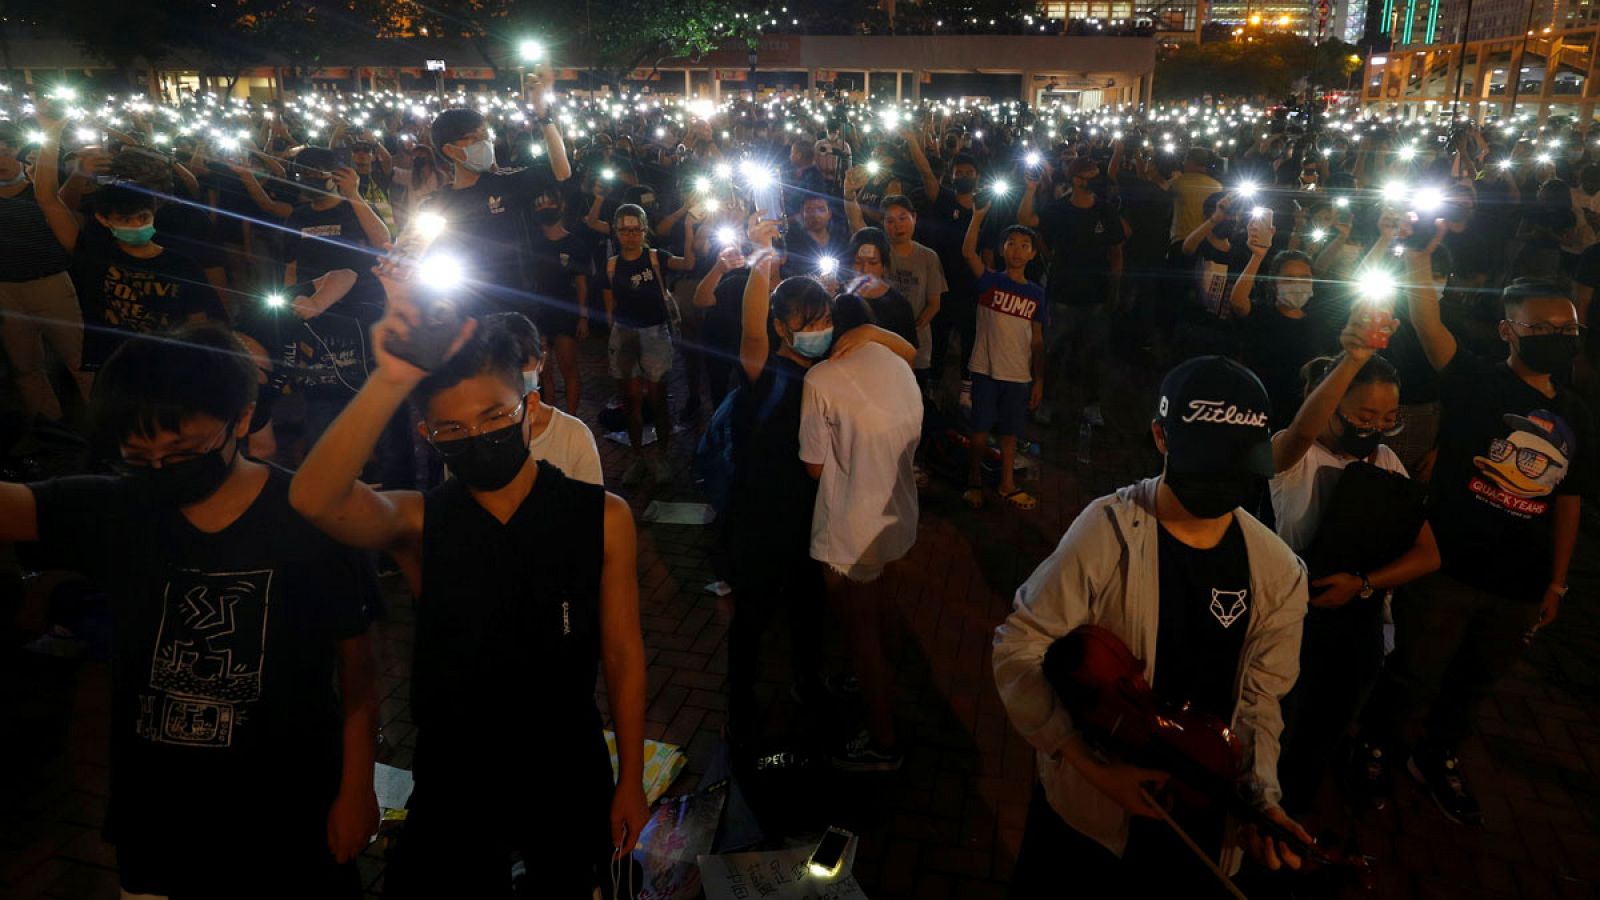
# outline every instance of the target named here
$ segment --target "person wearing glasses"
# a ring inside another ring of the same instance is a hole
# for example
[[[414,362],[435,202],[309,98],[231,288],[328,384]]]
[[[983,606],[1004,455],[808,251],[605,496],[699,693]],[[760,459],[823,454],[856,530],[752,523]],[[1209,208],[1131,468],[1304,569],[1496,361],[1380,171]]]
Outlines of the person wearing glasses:
[[[1456,822],[1481,821],[1481,813],[1457,759],[1457,747],[1469,733],[1472,710],[1524,651],[1531,632],[1555,620],[1566,595],[1584,492],[1591,487],[1594,430],[1591,412],[1565,385],[1585,331],[1564,286],[1544,280],[1518,279],[1504,289],[1499,336],[1509,346],[1506,358],[1498,363],[1463,350],[1442,321],[1428,257],[1444,229],[1423,250],[1408,252],[1410,319],[1430,363],[1439,372],[1442,418],[1428,513],[1442,557],[1441,571],[1414,582],[1393,605],[1397,642],[1369,720],[1391,759],[1406,759],[1410,774],[1425,784],[1446,816]]]
[[[290,507],[290,472],[246,457],[243,448],[257,396],[257,371],[244,346],[224,327],[209,323],[173,333],[131,336],[107,359],[97,379],[91,419],[120,446],[113,475],[60,478],[27,485],[0,483],[0,543],[37,542],[23,551],[33,564],[90,576],[111,598],[110,793],[104,831],[116,850],[122,896],[276,896],[360,898],[363,884],[354,862],[379,824],[373,781],[379,699],[364,604],[377,590],[366,558],[326,537]]]
[[[527,341],[497,316],[467,322],[444,363],[429,373],[390,354],[391,341],[407,341],[420,317],[406,283],[385,279],[390,307],[373,332],[377,370],[307,457],[290,490],[291,503],[314,524],[344,544],[392,554],[419,601],[410,708],[419,731],[407,827],[389,857],[385,886],[387,897],[510,897],[512,854],[538,863],[540,888],[550,897],[589,897],[610,856],[629,854],[649,816],[642,782],[646,668],[639,618],[635,528],[628,505],[598,485],[579,482],[530,453],[536,396],[526,387]],[[421,417],[423,435],[449,468],[451,478],[429,492],[374,490],[359,480],[360,469],[388,422],[408,397]],[[616,782],[593,691],[603,662],[620,768]],[[562,810],[562,828],[549,829],[525,812],[536,807]],[[529,780],[529,771],[561,773],[558,779]]]
[[[607,259],[603,303],[611,332],[608,345],[609,367],[623,394],[629,440],[635,458],[622,477],[623,485],[634,486],[642,482],[647,472],[662,486],[672,478],[668,452],[672,427],[665,382],[673,367],[673,334],[676,306],[666,286],[665,271],[690,272],[695,268],[694,218],[690,216],[685,225],[684,257],[647,246],[648,215],[641,206],[629,203],[618,207],[610,228],[619,245],[619,254]],[[648,469],[643,454],[643,406],[647,392],[652,409],[656,435],[656,453]]]
[[[1304,400],[1289,426],[1272,437],[1275,474],[1269,484],[1277,534],[1312,567],[1309,606],[1302,639],[1300,676],[1287,702],[1280,774],[1286,811],[1295,814],[1305,811],[1354,725],[1383,663],[1383,602],[1388,591],[1439,569],[1439,554],[1433,531],[1424,516],[1420,490],[1385,440],[1400,433],[1400,381],[1395,366],[1376,353],[1360,323],[1349,323],[1340,336],[1342,354],[1314,359],[1303,368]],[[1357,777],[1381,770],[1382,751],[1363,746],[1352,758]],[[1360,782],[1357,786],[1370,791],[1382,786]]]

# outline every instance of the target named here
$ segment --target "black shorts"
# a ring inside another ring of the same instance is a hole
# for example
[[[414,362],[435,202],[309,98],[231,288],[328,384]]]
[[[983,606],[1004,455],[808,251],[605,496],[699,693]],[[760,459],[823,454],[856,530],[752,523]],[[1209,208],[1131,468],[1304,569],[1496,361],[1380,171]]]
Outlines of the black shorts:
[[[535,323],[544,338],[552,340],[557,337],[576,337],[579,317],[573,300],[546,299],[539,308]]]

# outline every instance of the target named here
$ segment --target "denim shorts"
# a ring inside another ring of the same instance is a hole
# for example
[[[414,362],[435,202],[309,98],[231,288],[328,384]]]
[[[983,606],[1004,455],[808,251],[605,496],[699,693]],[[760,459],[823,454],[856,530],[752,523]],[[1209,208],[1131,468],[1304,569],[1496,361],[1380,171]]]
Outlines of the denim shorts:
[[[975,371],[972,375],[971,405],[971,430],[976,433],[993,433],[1005,436],[1020,436],[1023,430],[1032,386],[1029,382],[998,381]]]

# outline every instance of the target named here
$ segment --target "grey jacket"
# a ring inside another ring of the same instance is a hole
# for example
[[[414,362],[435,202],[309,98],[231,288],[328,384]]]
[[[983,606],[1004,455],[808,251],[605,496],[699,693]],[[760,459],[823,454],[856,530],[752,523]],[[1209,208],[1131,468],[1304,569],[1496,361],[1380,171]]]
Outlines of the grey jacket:
[[[1075,728],[1042,672],[1042,660],[1051,643],[1083,623],[1105,626],[1124,639],[1153,682],[1159,612],[1158,522],[1154,515],[1159,478],[1150,478],[1092,502],[1075,520],[1055,550],[1017,591],[1012,614],[997,628],[993,656],[997,687],[1013,724],[1036,749],[1038,771],[1051,807],[1071,826],[1121,856],[1128,841],[1130,816],[1056,753]],[[1247,548],[1253,606],[1235,679],[1237,701],[1231,725],[1246,751],[1246,780],[1261,805],[1277,805],[1281,796],[1277,775],[1283,721],[1279,703],[1298,677],[1302,624],[1307,608],[1307,578],[1303,564],[1273,532],[1240,509],[1236,513]],[[1229,846],[1221,861],[1228,872],[1239,863],[1238,847]]]

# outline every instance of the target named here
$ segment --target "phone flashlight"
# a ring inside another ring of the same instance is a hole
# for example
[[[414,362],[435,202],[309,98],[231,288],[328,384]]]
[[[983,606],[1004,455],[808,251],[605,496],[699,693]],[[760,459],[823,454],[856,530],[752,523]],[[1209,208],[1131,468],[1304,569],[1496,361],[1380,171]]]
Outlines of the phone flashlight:
[[[738,240],[737,234],[734,228],[730,226],[725,226],[717,229],[717,238],[720,245],[724,247],[730,247],[735,245]]]
[[[1031,151],[1024,156],[1024,161],[1027,166],[1031,168],[1037,168],[1040,166],[1042,159],[1039,153]]]
[[[1251,218],[1261,218],[1265,216],[1268,211],[1266,207],[1257,206],[1252,208],[1251,213]]]
[[[693,182],[693,188],[695,192],[704,194],[709,192],[712,188],[710,179],[702,175],[695,178]]]
[[[447,254],[440,254],[424,258],[419,262],[416,275],[419,282],[424,286],[435,291],[448,291],[460,285],[464,278],[464,270],[459,260]]]
[[[1246,199],[1252,198],[1257,193],[1257,186],[1253,183],[1249,182],[1245,182],[1240,184],[1236,191],[1237,195],[1241,198]]]
[[[519,52],[523,61],[531,63],[540,61],[544,58],[545,50],[543,45],[539,40],[523,40],[519,46]]]
[[[831,276],[836,273],[838,266],[838,261],[832,257],[821,257],[818,262],[818,270],[821,275],[827,276]]]
[[[1348,209],[1350,205],[1349,197],[1337,197],[1334,202],[1336,208],[1341,209]]]
[[[1508,171],[1512,169],[1514,165],[1514,161],[1510,159],[1503,159],[1498,163],[1498,167],[1503,171]]]
[[[733,175],[733,169],[731,165],[725,162],[715,164],[713,172],[716,178],[723,181],[730,180]]]
[[[997,198],[1006,196],[1009,192],[1010,186],[1006,181],[996,181],[991,185],[990,190],[992,195]]]
[[[264,301],[269,308],[279,309],[287,305],[287,299],[282,293],[273,293],[265,296]]]
[[[881,167],[880,163],[876,160],[869,160],[866,164],[866,171],[871,176],[875,176],[879,174]]]
[[[600,176],[603,181],[609,182],[615,180],[616,176],[616,171],[611,168],[606,168],[601,171]]]
[[[1314,242],[1319,242],[1323,240],[1327,237],[1327,233],[1324,229],[1318,228],[1312,230],[1311,237]]]

